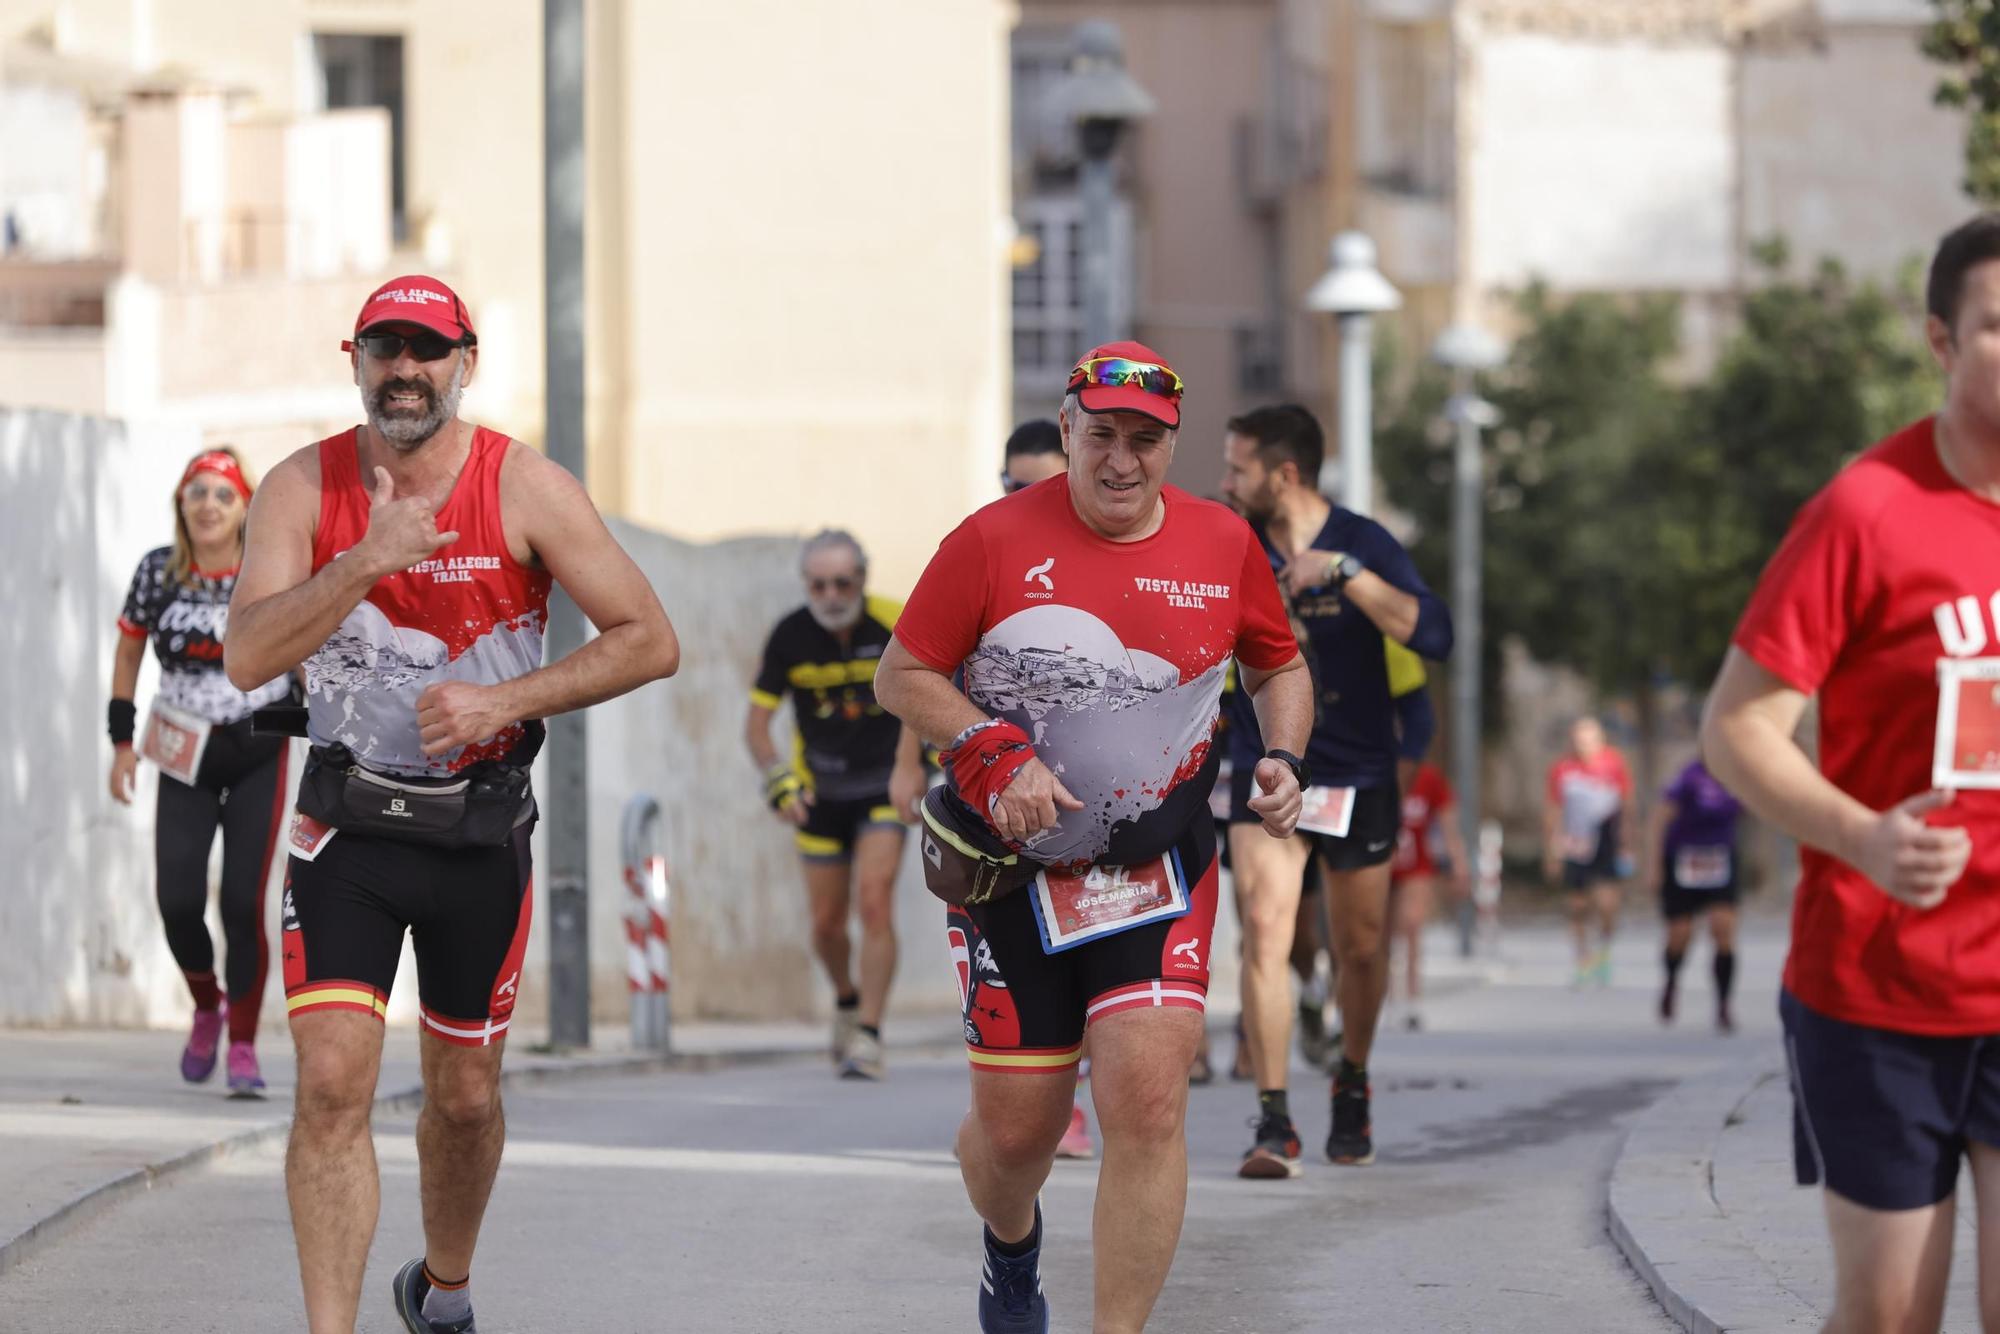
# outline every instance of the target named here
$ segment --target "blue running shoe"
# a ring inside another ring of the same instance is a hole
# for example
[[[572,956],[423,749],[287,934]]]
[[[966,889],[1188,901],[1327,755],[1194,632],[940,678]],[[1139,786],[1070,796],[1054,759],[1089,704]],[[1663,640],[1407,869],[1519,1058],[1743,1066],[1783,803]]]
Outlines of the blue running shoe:
[[[1042,1291],[1038,1264],[1042,1225],[1041,1210],[1037,1202],[1033,1234],[1034,1248],[1016,1258],[998,1253],[990,1230],[983,1229],[984,1255],[978,1310],[980,1334],[1049,1334],[1051,1312]]]

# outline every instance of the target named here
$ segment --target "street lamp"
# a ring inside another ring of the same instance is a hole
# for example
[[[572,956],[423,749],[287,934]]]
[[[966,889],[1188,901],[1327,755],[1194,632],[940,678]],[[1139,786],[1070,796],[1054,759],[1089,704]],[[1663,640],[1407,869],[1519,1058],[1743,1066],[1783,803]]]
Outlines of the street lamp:
[[[1340,338],[1339,385],[1339,470],[1342,505],[1356,513],[1368,514],[1372,508],[1371,362],[1372,358],[1372,316],[1399,308],[1401,295],[1376,267],[1376,246],[1365,233],[1347,230],[1332,238],[1329,269],[1307,293],[1304,304],[1308,310],[1330,313],[1337,317]],[[1333,459],[1322,467],[1321,490],[1330,490]]]
[[[1498,411],[1474,391],[1474,375],[1501,365],[1507,354],[1497,339],[1473,326],[1460,324],[1444,330],[1433,346],[1431,358],[1454,373],[1454,393],[1445,406],[1444,417],[1456,427],[1454,463],[1452,603],[1456,642],[1452,670],[1452,770],[1467,857],[1475,857],[1480,846],[1481,781],[1482,545],[1484,482],[1481,431],[1498,423]],[[1471,957],[1476,916],[1470,895],[1459,909],[1460,953]],[[1463,873],[1476,874],[1476,867],[1462,868]]]
[[[1076,25],[1071,67],[1051,96],[1064,119],[1076,127],[1080,152],[1079,189],[1083,209],[1084,345],[1091,348],[1115,340],[1125,331],[1114,328],[1111,244],[1111,216],[1114,200],[1114,155],[1126,125],[1152,115],[1157,104],[1125,69],[1122,38],[1115,23],[1092,19]]]

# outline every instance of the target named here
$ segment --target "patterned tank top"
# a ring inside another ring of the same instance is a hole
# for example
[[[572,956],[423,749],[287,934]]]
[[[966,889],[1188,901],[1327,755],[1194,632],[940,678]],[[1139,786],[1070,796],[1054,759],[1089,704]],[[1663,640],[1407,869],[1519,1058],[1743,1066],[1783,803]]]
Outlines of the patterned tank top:
[[[502,527],[499,475],[510,442],[505,435],[476,427],[469,456],[450,494],[435,515],[439,531],[458,531],[459,539],[424,561],[380,579],[306,663],[310,739],[316,746],[342,742],[370,770],[402,776],[447,776],[475,762],[502,756],[522,735],[518,724],[489,739],[433,758],[423,753],[416,716],[417,699],[428,686],[453,680],[495,685],[539,668],[551,581],[547,572],[522,565],[510,553]],[[355,428],[319,442],[322,499],[312,561],[315,573],[361,541],[368,528],[370,500],[358,471]]]

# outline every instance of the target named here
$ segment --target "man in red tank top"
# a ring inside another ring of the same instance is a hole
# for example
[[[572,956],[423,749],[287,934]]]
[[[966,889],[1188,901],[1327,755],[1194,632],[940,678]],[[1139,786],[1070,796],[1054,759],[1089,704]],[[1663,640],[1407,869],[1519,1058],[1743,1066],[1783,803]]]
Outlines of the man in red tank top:
[[[295,816],[284,902],[283,961],[299,1078],[286,1175],[310,1330],[351,1332],[380,1201],[369,1128],[387,1001],[406,929],[418,962],[425,1098],[417,1129],[427,1254],[404,1265],[393,1283],[398,1316],[414,1334],[466,1334],[473,1329],[468,1271],[505,1136],[497,1080],[529,928],[532,800],[520,778],[533,750],[528,723],[617,696],[677,670],[679,643],[646,578],[611,536],[579,482],[527,445],[459,419],[460,396],[478,368],[477,339],[463,301],[436,278],[395,278],[368,298],[346,343],[368,423],[298,451],[273,470],[254,502],[224,657],[229,679],[263,681],[305,666],[314,761],[381,796],[383,817],[434,804],[466,775],[501,775],[519,788],[519,814],[499,844],[448,845]],[[541,664],[542,633],[551,583],[561,585],[601,633],[561,662]]]

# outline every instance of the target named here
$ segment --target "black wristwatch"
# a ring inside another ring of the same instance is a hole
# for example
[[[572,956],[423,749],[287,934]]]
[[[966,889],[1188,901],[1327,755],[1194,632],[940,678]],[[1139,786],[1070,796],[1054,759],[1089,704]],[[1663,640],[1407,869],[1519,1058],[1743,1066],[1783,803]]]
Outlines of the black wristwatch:
[[[1365,570],[1366,566],[1358,557],[1351,553],[1335,553],[1338,558],[1330,563],[1329,577],[1337,589]]]
[[[1310,772],[1305,762],[1299,757],[1287,751],[1273,748],[1267,751],[1264,758],[1275,760],[1283,764],[1291,770],[1301,792],[1311,786]]]

